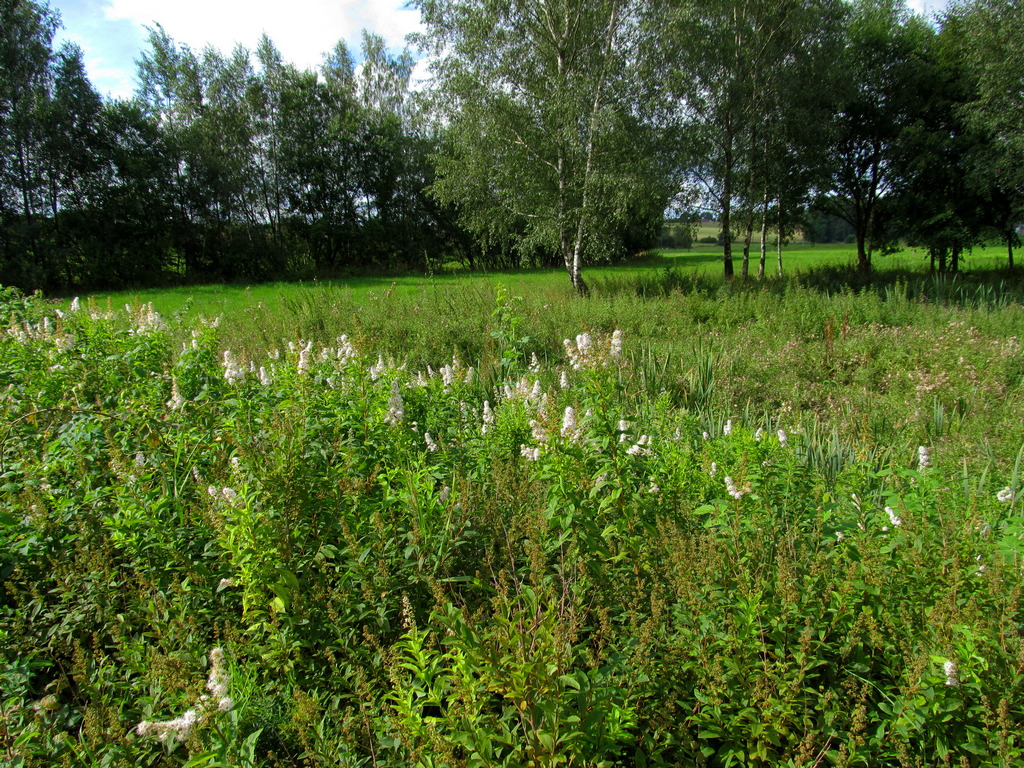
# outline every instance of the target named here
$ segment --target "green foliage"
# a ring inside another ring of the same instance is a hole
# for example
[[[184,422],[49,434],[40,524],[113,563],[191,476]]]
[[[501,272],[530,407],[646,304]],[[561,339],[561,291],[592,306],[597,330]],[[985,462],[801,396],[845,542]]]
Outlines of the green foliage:
[[[264,37],[253,53],[240,48],[227,55],[212,49],[200,53],[178,44],[158,25],[151,29],[147,49],[139,54],[138,96],[132,101],[103,100],[88,81],[82,52],[74,45],[52,48],[59,17],[43,3],[4,0],[0,10],[0,176],[0,280],[28,290],[195,282],[201,279],[249,280],[348,272],[357,267],[385,270],[430,269],[457,255],[471,262],[476,251],[453,221],[453,212],[425,198],[424,190],[434,175],[427,159],[435,143],[409,88],[413,62],[409,51],[394,56],[374,34],[364,36],[359,70],[343,42],[334,48],[319,71],[301,71],[284,61],[270,40]]]
[[[720,219],[724,274],[727,279],[733,276],[733,238],[745,241],[741,277],[748,278],[750,244],[756,218],[763,233],[771,226],[784,237],[823,170],[822,155],[829,134],[816,127],[834,120],[834,94],[829,84],[837,71],[835,63],[840,45],[844,4],[825,0],[778,1],[751,3],[728,0],[706,0],[694,3],[671,3],[662,35],[670,74],[666,89],[676,102],[674,112],[689,151],[683,178],[699,201]],[[768,224],[770,203],[775,206],[772,224]]]
[[[460,220],[487,248],[509,243],[524,256],[537,249],[565,267],[574,290],[584,295],[588,289],[580,274],[583,263],[619,257],[638,242],[642,248],[652,243],[672,189],[673,163],[664,161],[669,150],[654,124],[654,9],[649,3],[579,2],[568,0],[536,8],[520,2],[488,3],[475,0],[423,0],[418,3],[426,30],[421,41],[437,57],[435,103],[444,128],[435,162],[438,174],[431,191],[438,200],[459,206]]]
[[[1021,392],[1019,350],[1006,339],[1020,308],[974,310],[970,329],[914,299],[820,294],[792,285],[783,298],[739,290],[720,299],[672,299],[675,314],[712,313],[721,338],[663,353],[591,315],[590,330],[545,347],[546,326],[529,300],[504,293],[480,310],[496,336],[485,335],[492,382],[458,359],[419,371],[372,354],[371,338],[298,341],[274,351],[225,347],[234,330],[208,323],[180,328],[141,303],[116,312],[80,303],[58,315],[42,300],[4,293],[11,326],[0,338],[4,391],[0,445],[0,714],[0,751],[9,765],[291,766],[690,765],[1011,765],[1022,760],[1021,569],[1024,552],[1019,425],[980,439]],[[869,410],[834,408],[846,382],[884,391]],[[769,301],[800,336],[759,351],[776,333],[760,303]],[[918,414],[896,411],[920,389]],[[548,362],[527,359],[537,338]],[[987,444],[990,459],[963,458]],[[999,407],[981,394],[999,386]]]
[[[1021,129],[1024,106],[1019,89],[1021,67],[1024,62],[1024,47],[1021,43],[1020,33],[1024,28],[1018,4],[1012,0],[979,0],[952,7],[946,22],[958,39],[961,60],[977,80],[977,89],[963,111],[971,125],[986,132],[993,140],[992,170],[1004,178],[1000,184],[1014,190],[1018,206],[1024,180],[1020,171],[1020,161],[1023,148]]]
[[[932,81],[926,51],[935,33],[923,18],[912,13],[902,0],[861,0],[851,4],[845,32],[844,48],[837,64],[839,79],[836,83],[836,118],[831,129],[827,178],[819,189],[819,206],[827,213],[838,216],[852,226],[858,253],[858,267],[865,272],[871,271],[874,251],[885,253],[899,236],[889,221],[895,213],[887,195],[901,179],[895,163],[905,149],[900,147],[901,130],[924,115],[926,86]],[[945,163],[928,162],[926,156],[914,160],[940,169]]]
[[[733,244],[743,243],[742,277],[748,278],[751,244],[760,232],[759,278],[766,270],[769,233],[782,243],[800,231],[856,244],[862,271],[903,240],[931,249],[938,271],[957,271],[969,247],[998,236],[1011,268],[1021,214],[1021,16],[1015,0],[976,0],[956,4],[932,25],[900,0],[701,0],[694,2],[561,0],[538,7],[519,1],[419,0],[425,31],[415,42],[432,55],[432,81],[421,89],[413,81],[413,51],[389,51],[380,37],[366,32],[358,55],[339,42],[315,72],[296,69],[265,36],[252,51],[192,51],[155,24],[139,57],[138,92],[133,100],[104,100],[88,80],[83,52],[71,43],[54,49],[59,14],[34,0],[4,0],[0,16],[0,280],[28,291],[322,277],[364,272],[434,274],[454,264],[473,269],[565,266],[575,291],[588,293],[580,269],[642,255],[654,244],[687,247],[710,233],[664,215],[713,211],[721,220],[722,263],[731,278]],[[833,220],[806,211],[813,196]]]
[[[515,311],[515,305],[522,302],[522,297],[510,296],[503,287],[499,285],[496,296],[497,306],[492,314],[494,328],[490,334],[496,345],[499,365],[498,378],[503,380],[513,376],[517,373],[525,356],[525,350],[531,338],[523,333],[523,319]]]

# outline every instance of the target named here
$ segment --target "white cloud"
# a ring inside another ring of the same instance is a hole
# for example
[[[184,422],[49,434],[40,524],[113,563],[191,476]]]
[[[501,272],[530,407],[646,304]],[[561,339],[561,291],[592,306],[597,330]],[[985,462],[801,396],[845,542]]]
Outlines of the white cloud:
[[[950,4],[950,0],[907,0],[908,7],[913,11],[930,19],[937,15],[941,15],[947,11]]]
[[[431,62],[430,58],[425,57],[417,60],[413,67],[410,78],[410,89],[417,91],[422,90],[431,76],[430,68]]]
[[[105,60],[101,57],[91,57],[88,51],[82,49],[85,56],[85,61],[90,80],[101,95],[117,98],[130,98],[136,89],[134,69],[130,67],[104,65]]]
[[[178,0],[174,4],[162,0],[111,0],[104,10],[107,20],[127,20],[139,25],[152,26],[159,23],[176,42],[186,44],[198,51],[210,45],[228,54],[239,43],[252,51],[265,31],[281,52],[284,59],[302,68],[314,68],[320,64],[324,55],[340,40],[344,40],[357,53],[362,30],[367,29],[381,35],[389,47],[402,47],[406,35],[419,29],[419,11],[402,9],[403,0],[293,0],[270,2],[266,0]]]

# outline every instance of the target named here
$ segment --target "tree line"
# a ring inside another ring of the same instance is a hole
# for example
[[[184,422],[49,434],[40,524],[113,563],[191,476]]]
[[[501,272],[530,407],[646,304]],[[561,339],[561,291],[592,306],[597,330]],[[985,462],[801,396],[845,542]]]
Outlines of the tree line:
[[[52,290],[220,280],[291,278],[373,269],[435,270],[452,261],[488,269],[563,264],[576,291],[587,293],[582,265],[617,259],[656,244],[663,218],[711,210],[724,227],[723,274],[765,275],[770,231],[778,242],[826,216],[846,221],[856,240],[859,269],[870,271],[873,257],[906,242],[927,249],[938,269],[956,269],[965,251],[983,240],[1003,239],[1012,266],[1017,224],[1024,218],[1024,18],[1017,0],[974,0],[953,6],[934,24],[891,0],[418,0],[425,31],[398,54],[368,33],[355,53],[339,42],[315,72],[289,65],[266,36],[253,51],[192,51],[155,26],[138,61],[138,90],[132,99],[102,99],[87,77],[80,50],[69,44],[53,49],[60,18],[35,0],[0,0],[0,283]],[[428,58],[432,74],[422,87],[412,81],[417,53]]]

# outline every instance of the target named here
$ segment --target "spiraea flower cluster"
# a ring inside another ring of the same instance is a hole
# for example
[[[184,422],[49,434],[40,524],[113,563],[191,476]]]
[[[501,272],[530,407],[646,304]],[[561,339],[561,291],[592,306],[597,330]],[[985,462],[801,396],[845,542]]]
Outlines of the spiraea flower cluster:
[[[481,433],[485,434],[495,425],[495,416],[489,401],[485,400],[483,404]]]
[[[631,445],[626,451],[627,455],[634,456],[641,456],[650,455],[652,452],[650,447],[650,437],[647,435],[641,435],[636,442]]]
[[[360,354],[346,334],[337,337],[337,346],[324,346],[317,351],[313,341],[290,342],[287,346],[285,361],[290,361],[295,373],[302,376],[312,373],[316,365],[326,366],[323,372],[328,386],[335,387],[344,381],[343,371],[353,361],[358,360]],[[251,360],[244,366],[232,350],[224,350],[221,354],[221,366],[224,378],[231,385],[246,383],[251,375],[264,387],[270,387],[278,375],[290,365],[282,361],[282,352],[276,349],[267,354],[269,358],[263,366]],[[375,380],[384,372],[392,367],[380,358],[377,364],[369,368],[370,377]],[[166,404],[173,409],[180,408],[182,404],[173,398]],[[191,342],[192,350],[200,347],[194,332]],[[184,349],[190,349],[189,345],[185,345]]]
[[[297,370],[300,374],[308,372],[310,367],[310,355],[312,348],[313,342],[311,341],[301,347],[298,352],[297,366]]]
[[[525,459],[529,461],[537,461],[540,459],[541,451],[540,447],[531,447],[524,444],[520,446],[520,455]]]
[[[243,379],[245,375],[245,372],[234,355],[230,350],[225,350],[223,354],[223,359],[224,377],[229,384],[233,384]]]
[[[925,445],[920,445],[917,452],[918,462],[918,469],[923,471],[931,465],[931,461],[929,449]]]
[[[576,417],[575,410],[572,406],[567,406],[564,411],[561,432],[562,437],[571,440],[576,435],[578,428]]]
[[[960,684],[958,670],[955,663],[952,660],[948,660],[944,662],[943,668],[945,677],[945,685],[949,687],[958,687]]]
[[[133,332],[137,334],[147,334],[168,329],[167,325],[156,310],[151,302],[138,306],[134,309],[131,305],[125,304],[125,311],[133,320],[134,325]]]
[[[431,380],[440,379],[444,388],[449,389],[460,384],[470,384],[475,378],[477,371],[471,366],[465,368],[457,356],[453,356],[452,363],[443,365],[436,370],[428,364],[425,371],[420,371],[413,375],[411,382],[413,386],[422,387],[428,386]]]
[[[737,486],[732,477],[726,476],[724,479],[728,495],[737,500],[741,499],[743,496],[751,492],[752,488],[749,482],[745,483],[742,487]]]
[[[595,339],[590,333],[586,332],[577,335],[575,340],[565,339],[563,345],[570,365],[573,370],[577,370],[601,367],[617,363],[621,360],[622,354],[623,339],[621,330],[616,330],[608,337]]]
[[[211,668],[207,679],[206,688],[208,693],[201,695],[196,704],[179,717],[166,721],[141,721],[135,729],[138,736],[152,736],[162,741],[172,737],[183,741],[187,739],[194,727],[216,712],[228,712],[235,705],[229,694],[229,678],[226,668],[223,650],[215,647],[210,653]]]
[[[166,402],[166,406],[172,410],[179,410],[184,406],[186,402],[180,391],[177,379],[172,379],[171,394],[170,399]]]
[[[626,454],[632,456],[642,456],[651,455],[652,452],[651,447],[652,441],[650,436],[646,434],[641,434],[635,441],[630,433],[630,423],[626,420],[620,420],[618,426],[619,435],[618,440],[619,443],[632,443],[626,450]]]
[[[221,501],[231,506],[240,506],[242,502],[238,492],[232,488],[227,486],[219,488],[213,485],[207,487],[207,494],[216,501]]]
[[[404,404],[399,383],[397,379],[392,382],[391,389],[391,394],[388,403],[388,410],[385,416],[385,422],[393,426],[400,424],[405,418]]]
[[[528,406],[544,411],[547,407],[548,401],[547,394],[543,389],[539,380],[535,380],[531,383],[527,377],[523,376],[516,383],[505,383],[501,388],[501,393],[505,400],[519,400]]]

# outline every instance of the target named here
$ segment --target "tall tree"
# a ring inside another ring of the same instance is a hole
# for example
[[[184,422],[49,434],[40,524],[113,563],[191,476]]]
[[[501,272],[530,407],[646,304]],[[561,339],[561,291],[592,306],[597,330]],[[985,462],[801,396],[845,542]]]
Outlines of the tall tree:
[[[722,226],[724,276],[731,278],[734,271],[732,242],[738,228],[743,234],[742,277],[748,275],[750,246],[754,227],[760,215],[762,233],[768,232],[765,219],[770,201],[783,198],[790,210],[807,194],[804,190],[781,192],[782,179],[808,185],[806,174],[795,172],[808,164],[793,161],[806,156],[805,147],[817,135],[801,128],[828,104],[827,83],[819,65],[833,54],[842,5],[834,0],[701,0],[675,3],[666,25],[676,73],[672,87],[682,118],[697,143],[692,176],[703,189],[705,199],[716,209]]]
[[[101,162],[99,142],[100,120],[103,105],[102,100],[87,77],[81,49],[70,44],[64,46],[56,55],[53,62],[54,76],[44,122],[49,130],[43,147],[44,171],[49,189],[48,204],[53,218],[62,208],[82,206],[86,201],[88,178],[97,171]]]
[[[957,271],[961,255],[980,240],[992,213],[990,194],[974,173],[977,160],[988,155],[986,134],[966,124],[961,106],[973,99],[977,84],[959,54],[962,43],[955,24],[944,23],[940,32],[930,32],[920,53],[920,64],[925,76],[919,79],[919,107],[912,120],[903,126],[894,144],[892,171],[894,178],[889,203],[901,237],[910,244],[925,246],[940,271]]]
[[[954,5],[944,20],[943,27],[951,31],[950,37],[956,42],[964,65],[976,84],[974,96],[960,111],[972,129],[988,138],[976,154],[972,177],[976,187],[985,191],[989,200],[990,225],[1007,244],[1009,265],[1013,266],[1013,246],[1019,243],[1016,227],[1024,218],[1024,8],[1018,0],[975,0]]]
[[[747,45],[758,46],[752,39],[759,24],[757,11],[762,6],[743,0],[704,0],[696,3],[676,2],[668,28],[679,59],[672,70],[677,76],[671,84],[679,99],[684,120],[688,125],[695,143],[691,169],[694,178],[704,191],[703,196],[717,213],[722,228],[724,276],[730,280],[734,273],[732,250],[733,232],[733,212],[755,115],[754,100],[756,73],[747,54]]]
[[[165,189],[173,211],[168,226],[182,262],[175,270],[190,280],[211,272],[215,259],[215,246],[205,235],[205,225],[214,217],[210,209],[215,196],[209,191],[201,128],[204,96],[199,57],[187,46],[179,45],[158,25],[149,31],[149,49],[141,54],[138,64],[138,100],[144,107],[146,116],[156,122],[160,129],[171,170]]]
[[[280,100],[280,129],[285,139],[280,148],[283,175],[287,178],[289,226],[295,236],[304,238],[316,267],[331,271],[350,265],[361,257],[358,241],[361,225],[359,214],[362,143],[362,111],[356,99],[355,63],[346,46],[340,42],[325,59],[319,76],[314,72],[291,72]]]
[[[256,49],[256,57],[260,67],[260,74],[255,83],[250,98],[253,109],[253,149],[255,155],[252,170],[257,181],[256,193],[260,209],[259,219],[268,225],[273,238],[278,239],[281,235],[283,220],[287,212],[288,196],[291,190],[285,166],[285,157],[290,139],[287,132],[284,104],[297,84],[299,73],[293,65],[285,63],[280,52],[265,34]]]
[[[650,5],[639,0],[500,0],[418,0],[427,31],[421,42],[440,59],[434,68],[436,95],[447,131],[433,190],[440,200],[459,205],[464,224],[483,240],[520,231],[519,250],[542,248],[559,254],[574,288],[581,296],[589,291],[580,271],[585,260],[614,249],[634,210],[649,208],[642,201],[668,196],[647,144],[652,134],[643,121],[643,103],[639,97],[646,63],[653,40],[647,17]]]
[[[46,183],[41,154],[47,135],[47,113],[53,79],[52,58],[52,41],[59,24],[58,18],[47,6],[24,0],[0,0],[0,212],[3,216],[4,262],[2,271],[6,281],[35,286],[40,285],[48,271],[46,246],[43,240]]]
[[[927,21],[908,10],[903,0],[853,0],[844,53],[837,63],[846,86],[841,96],[840,110],[832,124],[830,177],[821,185],[819,203],[824,210],[845,219],[854,228],[859,271],[871,271],[873,251],[891,242],[893,233],[886,230],[887,204],[895,180],[894,153],[903,126],[913,123],[920,109],[922,88],[929,69],[924,65],[923,51],[931,31]]]
[[[78,247],[82,257],[73,281],[79,285],[120,287],[156,284],[182,278],[174,238],[174,207],[168,184],[174,175],[173,156],[156,120],[146,114],[138,103],[133,101],[110,101],[104,104],[100,116],[99,136],[102,161],[91,191],[88,208],[81,211],[77,229]]]
[[[778,37],[782,46],[768,66],[771,71],[762,100],[764,120],[764,147],[755,161],[760,167],[759,177],[763,179],[764,193],[758,278],[763,278],[767,259],[767,235],[769,227],[776,231],[777,273],[783,275],[782,248],[784,243],[800,227],[816,188],[827,172],[828,132],[821,129],[831,122],[836,108],[836,69],[833,65],[841,50],[846,8],[842,0],[806,0],[789,11],[786,30]]]
[[[967,60],[978,80],[978,92],[967,113],[971,120],[988,130],[1004,158],[1004,172],[1013,176],[1013,184],[1024,184],[1024,11],[1019,0],[977,0],[959,8],[956,12],[963,17],[959,28],[964,40]]]
[[[102,186],[102,169],[108,158],[102,133],[102,100],[87,77],[81,50],[67,43],[54,57],[52,89],[42,116],[45,137],[40,151],[41,169],[46,188],[42,196],[46,203],[49,255],[47,262],[47,281],[52,284],[68,285],[73,283],[82,266],[75,254],[84,223],[81,214],[93,207],[94,198]]]

